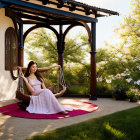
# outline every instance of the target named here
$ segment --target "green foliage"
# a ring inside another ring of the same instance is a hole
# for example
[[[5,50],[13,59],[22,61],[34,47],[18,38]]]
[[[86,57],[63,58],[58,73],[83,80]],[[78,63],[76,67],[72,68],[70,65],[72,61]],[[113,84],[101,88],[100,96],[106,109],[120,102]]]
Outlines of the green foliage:
[[[128,77],[134,81],[138,81],[140,78],[140,25],[139,27],[140,19],[140,1],[138,0],[133,0],[132,3],[133,7],[133,11],[130,13],[128,17],[125,17],[123,23],[121,23],[119,27],[115,29],[115,31],[121,41],[117,44],[112,45],[105,42],[106,47],[104,48],[99,48],[97,51],[97,56],[96,54],[97,60],[97,79],[102,79],[102,81],[105,85],[107,78],[108,80],[109,76],[113,76],[113,77],[118,74],[122,73],[128,69],[131,74],[132,75]],[[139,88],[139,85],[132,83],[134,84],[128,83],[126,81],[126,77],[118,79],[112,80],[112,89],[115,85],[116,89],[127,89],[131,87]]]
[[[28,55],[28,60],[33,60],[37,62],[39,66],[47,66],[58,62],[57,45],[56,37],[55,37],[54,33],[47,33],[47,31],[43,28],[38,28],[30,33],[27,37],[25,41],[25,45],[26,47],[25,51]],[[65,51],[63,57],[64,63],[72,63],[70,62],[77,63],[82,63],[86,55],[85,48],[81,46],[85,45],[82,43],[84,42],[79,43],[76,41],[80,38],[78,34],[77,38],[73,39],[72,39],[68,36],[66,37],[65,44]]]
[[[140,96],[140,90],[138,89],[130,89],[129,92],[128,90],[126,94],[129,99],[134,99],[138,100]]]
[[[86,86],[88,85],[79,85],[69,88],[68,89],[68,93],[71,94],[75,94],[78,95],[76,94],[83,95],[89,95],[89,87]]]
[[[88,120],[88,121],[61,128],[51,131],[47,132],[29,139],[27,140],[61,140],[106,140],[108,139],[113,140],[139,140],[140,138],[139,130],[140,118],[139,120],[140,112],[140,108],[139,106],[132,109],[127,110],[119,112],[109,115],[95,119]]]
[[[140,85],[136,84],[131,85],[131,83],[126,83],[126,79],[117,79],[108,83],[107,80],[111,80],[109,76],[115,76],[122,73],[128,69],[131,74],[131,79],[135,82],[140,81],[140,22],[140,0],[132,0],[132,7],[133,5],[132,11],[129,16],[125,17],[123,22],[121,23],[119,27],[115,29],[116,35],[118,35],[120,42],[116,44],[110,44],[105,41],[105,47],[97,49],[96,60],[97,64],[97,93],[98,95],[102,94],[106,94],[110,95],[116,85],[117,89],[122,89],[122,88],[126,89],[131,86],[131,87],[140,88]],[[88,85],[83,87],[83,94],[84,92],[84,88],[88,87],[90,78],[90,66],[84,59],[90,51],[90,48],[88,39],[88,35],[83,35],[79,34],[75,39],[71,39],[69,35],[66,38],[65,42],[64,61],[64,76],[68,87],[71,89],[71,86],[76,85]],[[53,65],[51,64],[57,63],[58,59],[57,52],[57,42],[56,38],[54,34],[47,33],[46,29],[40,28],[30,33],[26,39],[25,48],[25,52],[29,55],[29,60],[33,60],[37,62],[39,67],[43,67]],[[50,82],[50,85],[55,83],[57,78],[56,79],[57,74],[55,75],[50,72],[49,80],[46,77],[47,86]],[[71,90],[76,93],[80,93],[81,87]],[[98,79],[102,79],[100,82]],[[45,76],[48,77],[48,75]]]
[[[108,95],[112,96],[112,93],[113,89],[111,85],[111,84],[104,82],[98,82],[97,85],[97,95],[100,95],[98,96],[103,95],[105,96]]]
[[[59,70],[57,69],[51,69],[51,70],[43,72],[41,72],[41,76],[43,77],[46,87],[55,86],[58,82],[58,74]]]

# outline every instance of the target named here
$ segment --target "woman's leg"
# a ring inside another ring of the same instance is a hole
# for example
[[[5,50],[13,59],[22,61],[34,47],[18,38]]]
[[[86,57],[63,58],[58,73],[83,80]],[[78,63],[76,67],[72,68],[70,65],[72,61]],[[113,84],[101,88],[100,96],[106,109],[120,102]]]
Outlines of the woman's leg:
[[[56,98],[58,98],[62,96],[66,91],[66,87],[61,85],[63,89],[58,93],[54,94]]]

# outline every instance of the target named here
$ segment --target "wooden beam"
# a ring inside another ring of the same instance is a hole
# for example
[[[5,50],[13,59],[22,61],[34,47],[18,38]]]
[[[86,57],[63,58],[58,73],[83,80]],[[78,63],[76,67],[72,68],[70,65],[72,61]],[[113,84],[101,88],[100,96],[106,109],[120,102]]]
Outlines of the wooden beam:
[[[0,2],[0,8],[4,8],[9,6],[10,5]]]
[[[42,18],[38,16],[34,16],[26,14],[14,12],[14,14],[20,17],[20,18],[24,18],[31,19],[37,21],[41,21],[46,23],[48,20],[46,18]]]
[[[61,8],[65,5],[64,4],[63,0],[56,0],[58,1],[57,8]]]
[[[42,23],[40,24],[44,23],[45,24],[44,22],[40,21],[28,20],[23,20],[23,24],[37,24]]]
[[[85,11],[86,15],[90,15],[91,14],[90,9],[85,8]]]
[[[45,5],[49,3],[49,0],[42,0],[42,4]]]
[[[63,68],[63,56],[64,50],[64,46],[65,42],[64,44],[63,30],[63,25],[59,25],[59,35],[57,44],[58,58],[58,64],[61,65],[62,70]]]
[[[71,3],[71,7],[69,7],[70,12],[71,11],[75,11],[76,9],[76,5],[72,4]]]
[[[91,63],[90,70],[90,100],[97,100],[96,89],[97,84],[96,79],[96,23],[91,23],[91,33],[92,39],[90,43],[91,47],[91,51],[90,54],[91,58],[91,62],[89,63]]]
[[[8,0],[0,0],[1,1],[7,4],[13,4],[23,8],[27,8],[31,10],[34,10],[34,12],[39,13],[39,12],[41,13],[43,12],[49,14],[49,13],[54,15],[57,16],[55,15],[60,16],[62,16],[66,18],[68,17],[73,19],[80,20],[88,22],[97,22],[97,20],[98,19],[89,17],[81,15],[80,15],[73,13],[60,10],[48,7],[46,7],[39,5],[23,1],[15,0],[14,1]]]

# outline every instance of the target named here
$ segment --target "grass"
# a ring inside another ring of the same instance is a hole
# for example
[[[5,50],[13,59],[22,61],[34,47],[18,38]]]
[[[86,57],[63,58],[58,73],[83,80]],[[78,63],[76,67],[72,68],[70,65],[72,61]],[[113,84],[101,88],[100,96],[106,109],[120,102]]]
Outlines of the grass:
[[[140,106],[127,110],[119,112],[109,115],[95,119],[88,120],[88,121],[73,125],[66,127],[60,128],[53,131],[50,131],[46,133],[44,133],[38,136],[36,136],[27,140],[140,140]]]

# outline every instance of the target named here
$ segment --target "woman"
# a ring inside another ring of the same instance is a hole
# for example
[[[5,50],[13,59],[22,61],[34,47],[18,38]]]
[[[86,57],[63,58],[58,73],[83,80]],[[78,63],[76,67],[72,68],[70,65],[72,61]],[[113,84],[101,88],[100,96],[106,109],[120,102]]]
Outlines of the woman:
[[[30,103],[26,110],[31,113],[44,114],[57,114],[55,113],[69,114],[64,110],[66,110],[63,106],[60,105],[58,101],[54,95],[50,90],[46,88],[43,80],[38,71],[37,67],[37,63],[33,61],[30,61],[27,68],[25,75],[25,77],[23,73],[21,77],[23,78],[27,87],[27,88],[31,94],[30,99]],[[48,70],[52,68],[57,66],[51,66],[51,67],[39,69],[41,70],[39,71]],[[70,111],[73,109],[66,109],[69,110]],[[60,67],[61,66],[57,65],[58,66]]]

